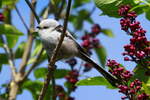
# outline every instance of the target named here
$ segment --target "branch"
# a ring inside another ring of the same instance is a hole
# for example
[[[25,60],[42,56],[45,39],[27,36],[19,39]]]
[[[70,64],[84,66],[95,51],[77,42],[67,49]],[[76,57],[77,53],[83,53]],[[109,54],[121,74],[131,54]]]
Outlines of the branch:
[[[39,96],[38,100],[43,100],[47,90],[49,84],[51,79],[51,75],[52,76],[55,69],[54,67],[57,54],[60,48],[62,43],[65,36],[66,31],[67,27],[68,20],[71,6],[71,1],[73,0],[69,0],[68,3],[67,12],[66,13],[66,17],[64,21],[64,26],[63,33],[61,35],[60,40],[58,44],[54,50],[54,52],[50,60],[50,62],[48,68],[48,72],[46,76],[46,78],[44,82],[44,85]]]
[[[24,74],[28,60],[29,60],[31,52],[33,41],[33,36],[31,35],[29,35],[28,41],[27,41],[23,55],[21,65],[20,63],[19,72],[23,74]]]
[[[56,86],[54,73],[55,70],[54,70],[51,75],[53,76],[51,76],[52,80],[52,100],[56,100],[56,89],[55,91]]]
[[[96,8],[95,5],[90,12],[85,16],[84,17],[83,19],[85,20],[91,16],[94,12]],[[76,30],[75,28],[73,33],[76,33],[77,29]]]
[[[8,58],[8,60],[12,73],[14,79],[16,75],[16,70],[13,58],[13,55],[11,50],[5,42],[2,35],[0,35],[1,41],[2,39],[3,47],[4,49]]]
[[[56,11],[55,18],[57,21],[60,17],[61,12],[62,12],[65,2],[65,0],[62,0],[61,6],[60,7],[58,11],[57,13]]]
[[[30,29],[28,35],[29,33],[29,35],[26,45],[23,55],[21,64],[19,70],[20,73],[23,74],[24,74],[28,60],[29,60],[31,51],[34,38],[33,37],[32,33],[34,30],[34,13],[32,13],[33,11],[32,12],[31,10],[30,19]],[[36,4],[36,0],[32,0],[32,6],[33,10],[34,10]]]
[[[37,55],[37,56],[34,62],[30,68],[26,73],[24,76],[23,80],[25,80],[36,66],[39,64],[39,61],[44,50],[44,48],[42,48]],[[45,12],[44,12],[43,17],[45,20],[48,16],[48,13],[50,9],[48,6]]]
[[[15,4],[15,9],[18,15],[21,20],[27,31],[29,31],[29,29],[22,16],[21,17],[21,12],[20,14],[19,10]]]
[[[39,61],[44,50],[43,48],[42,48],[36,58],[35,61],[30,68],[26,73],[24,76],[23,80],[25,80],[36,66],[39,64]]]
[[[32,0],[32,3],[32,4],[31,3],[27,0],[25,0],[28,5],[30,8],[36,19],[39,25],[40,21],[40,20],[37,14],[36,13],[34,8],[33,5],[32,5],[33,4],[37,1],[36,0]]]

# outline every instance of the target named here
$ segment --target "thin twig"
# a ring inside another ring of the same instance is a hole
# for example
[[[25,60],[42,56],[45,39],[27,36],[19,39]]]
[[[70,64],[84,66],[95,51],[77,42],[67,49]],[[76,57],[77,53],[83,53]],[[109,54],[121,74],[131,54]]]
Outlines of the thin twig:
[[[15,9],[18,15],[21,20],[27,31],[29,31],[29,29],[22,16],[21,15],[21,14],[17,6],[18,5],[15,5]]]
[[[36,19],[39,24],[40,22],[40,20],[34,9],[34,8],[31,3],[27,0],[25,0],[28,5],[30,8]],[[36,0],[35,1],[33,0],[31,1],[35,2]]]
[[[30,57],[32,47],[33,41],[33,36],[31,35],[29,35],[28,41],[27,41],[23,55],[21,65],[20,63],[19,71],[20,73],[24,73],[26,68],[27,63]]]
[[[57,21],[60,17],[61,12],[62,12],[65,2],[65,0],[62,0],[61,6],[60,7],[58,11],[57,13],[56,11],[55,18]]]
[[[95,6],[94,6],[91,11],[87,14],[87,17],[86,15],[84,19],[86,19],[90,17],[94,12],[96,8]]]
[[[19,68],[19,70],[20,74],[24,74],[28,60],[29,60],[32,47],[34,38],[32,34],[33,30],[34,32],[34,27],[35,21],[34,23],[35,16],[34,18],[35,14],[34,15],[35,11],[34,8],[35,9],[36,4],[36,0],[32,0],[31,2],[33,3],[29,5],[32,5],[32,7],[33,10],[32,10],[31,9],[30,20],[30,29],[28,35],[29,33],[29,35],[25,48],[23,55],[21,64]],[[33,12],[33,11],[34,10],[34,13]]]
[[[52,74],[51,73],[52,77],[51,75],[52,79],[52,100],[56,100],[56,89],[55,91],[56,86],[55,81],[54,70]]]
[[[42,48],[39,53],[39,55],[38,53],[34,63],[32,65],[29,70],[28,70],[24,76],[23,80],[27,78],[32,71],[39,63],[39,61],[44,50],[43,48]]]
[[[16,74],[16,69],[13,58],[13,54],[11,50],[8,46],[6,42],[4,40],[3,36],[1,34],[0,37],[1,41],[2,39],[3,47],[7,55],[9,64],[12,72],[13,78],[15,78]]]
[[[66,17],[64,21],[64,25],[62,26],[64,26],[63,33],[62,33],[58,44],[54,50],[54,52],[50,60],[50,63],[48,68],[48,72],[46,76],[46,78],[44,82],[44,85],[39,96],[38,100],[43,100],[47,90],[49,84],[51,79],[51,75],[52,75],[55,69],[55,66],[54,68],[56,57],[57,55],[62,43],[66,33],[67,26],[69,14],[70,13],[71,3],[72,0],[69,0],[68,3],[67,12],[66,13]]]
[[[37,55],[36,59],[35,60],[35,61],[30,68],[26,73],[24,76],[23,80],[25,80],[36,66],[39,64],[39,61],[44,50],[44,48],[42,48]],[[43,15],[43,19],[46,19],[48,17],[48,13],[50,9],[49,6],[46,11],[45,11]]]
[[[90,12],[85,16],[84,17],[83,19],[85,20],[91,16],[94,12],[96,8],[95,5]],[[77,29],[74,29],[73,33],[76,33]]]

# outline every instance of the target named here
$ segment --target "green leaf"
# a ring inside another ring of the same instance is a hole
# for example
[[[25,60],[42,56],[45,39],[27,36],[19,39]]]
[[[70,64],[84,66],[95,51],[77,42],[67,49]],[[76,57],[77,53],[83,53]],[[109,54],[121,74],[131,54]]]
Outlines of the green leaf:
[[[23,33],[18,30],[13,26],[8,24],[0,24],[0,34],[2,34],[6,35],[7,41],[9,48],[13,48],[16,44],[18,41],[19,36],[23,35]],[[1,45],[2,45],[2,41],[0,44]]]
[[[2,0],[2,6],[9,6],[9,8],[13,8],[13,4],[14,6],[17,1],[18,3],[18,0]]]
[[[44,67],[40,68],[37,68],[34,72],[34,74],[35,78],[39,79],[40,78],[44,78],[46,75],[48,71],[47,72],[47,68],[42,68]],[[63,69],[56,69],[54,73],[55,78],[58,79],[63,78],[68,74],[69,70]]]
[[[150,3],[150,0],[145,0],[149,3]]]
[[[81,9],[83,10],[78,11],[76,15],[71,15],[69,21],[72,21],[70,22],[74,25],[75,29],[80,30],[83,28],[83,25],[85,21],[90,22],[88,23],[93,23],[93,20],[89,17],[87,19],[88,14],[89,15],[89,11],[85,9]]]
[[[61,0],[51,0],[51,3],[54,5],[58,5],[59,4]]]
[[[150,19],[150,6],[149,8],[145,10],[145,16],[149,21]]]
[[[7,64],[8,62],[8,58],[6,54],[4,53],[0,53],[0,64]]]
[[[128,4],[132,6],[135,6],[137,4],[133,1],[135,0],[94,0],[95,3],[97,7],[101,9],[103,12],[102,11],[103,15],[107,15],[111,17],[117,17],[118,18],[119,17],[118,13],[118,9],[120,5]]]
[[[38,97],[40,93],[41,89],[42,85],[43,87],[43,82],[39,81],[34,81],[28,80],[24,82],[22,88],[23,89],[25,89],[29,91],[32,95],[34,99],[34,100],[38,100]],[[50,96],[51,92],[50,86],[49,86],[46,93],[45,99],[48,100],[49,100],[51,95]]]
[[[76,8],[82,6],[82,5],[90,2],[90,0],[75,0],[74,3],[73,8]]]
[[[3,45],[3,42],[1,38],[0,40],[0,47],[4,46]]]
[[[146,10],[150,7],[148,5],[144,4],[140,5],[139,5],[132,7],[130,11],[134,11],[138,14],[141,14],[145,12],[145,10]]]
[[[81,80],[76,83],[77,86],[91,86],[100,85],[105,86],[110,89],[115,89],[115,87],[114,87],[103,77],[102,77],[96,76],[98,77],[94,77]]]
[[[25,49],[25,44],[27,43],[23,42],[21,43],[20,43],[15,52],[15,58],[21,58]]]
[[[107,29],[102,29],[101,32],[105,35],[109,37],[114,37],[114,35],[112,31],[113,30]]]
[[[146,84],[150,84],[150,77],[146,75],[145,76],[145,72],[148,70],[143,67],[139,65],[137,66],[136,67],[133,72],[134,72],[134,79],[136,79],[136,78],[145,83]]]
[[[19,37],[14,36],[16,37],[8,36],[6,36],[8,45],[9,48],[13,48],[15,46],[18,41]]]
[[[106,56],[107,56],[105,48],[101,46],[102,47],[96,48],[95,47],[95,51],[97,55],[102,66],[105,67],[106,60]]]
[[[13,37],[18,36],[16,37],[23,35],[23,33],[21,32],[13,26],[8,24],[0,24],[0,34],[5,34],[7,36],[11,36]]]
[[[2,64],[0,64],[0,73],[2,69]]]
[[[74,84],[69,83],[71,82],[66,81],[64,84],[64,85],[68,90],[69,91],[73,89],[74,88]]]
[[[47,60],[47,56],[46,51],[44,51],[41,56],[38,62],[38,65],[46,60]],[[31,60],[28,61],[28,64],[31,64],[35,62],[36,58],[37,57],[33,57],[29,59]]]
[[[0,0],[0,9],[2,6],[2,0]]]
[[[142,86],[145,93],[150,94],[150,83],[148,84],[142,83]]]
[[[35,47],[33,52],[31,56],[33,57],[37,55],[42,48],[43,47],[41,41],[40,40],[36,40],[35,43]]]

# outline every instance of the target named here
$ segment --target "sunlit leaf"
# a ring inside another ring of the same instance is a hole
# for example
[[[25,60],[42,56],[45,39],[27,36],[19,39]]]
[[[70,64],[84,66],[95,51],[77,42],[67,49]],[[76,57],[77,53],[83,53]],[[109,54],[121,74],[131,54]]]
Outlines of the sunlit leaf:
[[[40,40],[36,40],[35,45],[34,52],[33,50],[31,57],[32,55],[32,57],[37,55],[42,48],[43,47],[41,41]]]
[[[106,56],[107,56],[105,48],[101,46],[102,47],[96,48],[95,49],[96,53],[102,66],[105,67],[106,60]]]
[[[42,85],[43,87],[43,82],[39,81],[34,81],[28,80],[24,82],[22,88],[22,89],[26,89],[27,90],[31,93],[34,99],[34,100],[38,100],[39,95],[41,90]],[[50,95],[51,93],[50,85],[47,90],[47,92],[45,98],[46,100],[50,100],[50,96],[52,95]]]
[[[6,36],[8,45],[9,48],[13,48],[16,44],[18,41],[19,37],[15,36],[15,37],[10,36]]]
[[[15,58],[21,58],[25,49],[25,42],[21,42],[23,43],[20,43],[15,52]]]
[[[43,51],[41,56],[38,62],[38,65],[42,63],[43,62],[48,59],[47,56],[46,51]],[[28,62],[28,64],[31,64],[35,62],[36,61],[36,57],[34,57],[30,58],[30,60]]]
[[[73,7],[74,8],[76,8],[82,6],[82,5],[90,2],[90,0],[75,0]]]
[[[13,4],[14,6],[17,1],[18,3],[18,0],[2,0],[2,6],[9,6],[9,8],[13,8]]]
[[[13,26],[8,24],[0,24],[0,34],[5,34],[7,36],[11,36],[13,37],[18,36],[16,37],[23,35],[23,33],[21,32]]]
[[[8,24],[0,24],[0,34],[2,34],[6,35],[6,37],[9,48],[13,48],[16,44],[18,41],[19,36],[23,35],[23,33],[21,32],[13,26]],[[1,45],[2,45],[2,41],[0,44]]]
[[[114,37],[114,35],[112,31],[113,30],[107,29],[102,29],[101,32],[105,35],[109,37]]]
[[[94,77],[81,80],[76,83],[77,86],[100,86],[98,85],[106,86],[108,88],[112,89],[116,88],[112,86],[105,78],[97,76],[98,77]]]
[[[41,67],[43,68],[37,68],[34,72],[34,74],[35,78],[39,79],[40,78],[44,78],[46,75],[48,71],[48,69],[46,68]],[[64,78],[67,74],[69,71],[70,70],[64,69],[56,69],[54,74],[55,78]]]
[[[136,4],[137,3],[133,1],[135,0],[94,0],[95,3],[97,7],[101,9],[103,14],[103,15],[107,15],[111,17],[119,17],[118,13],[118,9],[120,5],[128,4],[132,6],[135,6]]]
[[[147,84],[143,83],[142,82],[142,86],[145,93],[150,94],[150,83]]]
[[[145,15],[148,20],[150,20],[150,6],[149,8],[145,10],[146,15],[145,13]]]
[[[146,73],[147,69],[143,68],[143,66],[138,65],[134,70],[134,79],[136,79],[136,78],[145,83],[146,84],[150,84],[150,77],[147,75],[145,75],[145,71]]]

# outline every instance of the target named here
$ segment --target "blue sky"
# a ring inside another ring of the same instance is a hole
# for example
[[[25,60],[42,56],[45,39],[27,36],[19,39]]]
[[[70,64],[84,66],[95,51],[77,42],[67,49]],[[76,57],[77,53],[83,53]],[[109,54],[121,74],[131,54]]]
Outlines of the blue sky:
[[[119,19],[117,19],[105,16],[99,16],[101,12],[98,7],[92,16],[92,17],[94,20],[94,22],[100,24],[102,28],[108,28],[112,30],[115,35],[114,39],[101,34],[97,37],[99,37],[101,42],[106,49],[108,57],[106,58],[110,59],[114,59],[118,62],[128,67],[126,68],[130,70],[131,70],[134,68],[135,64],[130,62],[124,62],[123,60],[123,56],[120,54],[124,51],[123,47],[124,45],[129,43],[129,40],[130,36],[126,35],[125,32],[121,31],[119,21]],[[121,100],[120,98],[122,95],[117,91],[119,90],[112,90],[108,89],[103,86],[79,86],[76,91],[76,92],[71,95],[77,99],[75,100],[117,100]],[[20,0],[17,5],[22,14],[24,19],[25,19],[27,24],[29,24],[29,18],[28,14],[30,10],[26,4],[24,0]],[[0,75],[0,80],[1,78],[0,84],[9,82],[10,78],[10,70],[8,66],[4,66],[2,70],[3,70],[1,74]],[[147,30],[147,37],[150,37],[150,33],[149,29],[150,23],[149,21],[145,19],[144,14],[139,16],[138,16],[137,20],[139,20],[140,21],[143,28]],[[19,29],[23,32],[26,33],[26,31],[20,20],[16,14],[15,10],[14,12],[13,10],[13,24]],[[32,100],[32,96],[29,92],[25,90],[22,95],[18,95],[17,100]],[[48,0],[37,0],[39,1],[37,5],[37,11],[39,12],[44,5],[46,5]],[[92,71],[87,73],[86,76],[91,76],[89,77],[97,76],[100,74],[95,70],[93,69]],[[85,23],[84,26],[85,27],[90,29],[91,26],[87,23]],[[90,8],[88,7],[95,5],[92,3],[85,6],[90,9],[92,9],[92,7]],[[91,57],[94,59],[98,62],[98,60],[95,54]],[[57,62],[58,66],[62,65],[66,65],[65,64],[61,62]],[[57,83],[63,83],[61,82],[65,80],[58,80]],[[26,40],[26,37],[23,37],[19,40]],[[32,74],[31,73],[30,78],[34,79]],[[19,61],[18,60],[16,64],[19,65]],[[81,34],[77,32],[76,34],[78,35]],[[60,66],[63,67],[65,66]]]

